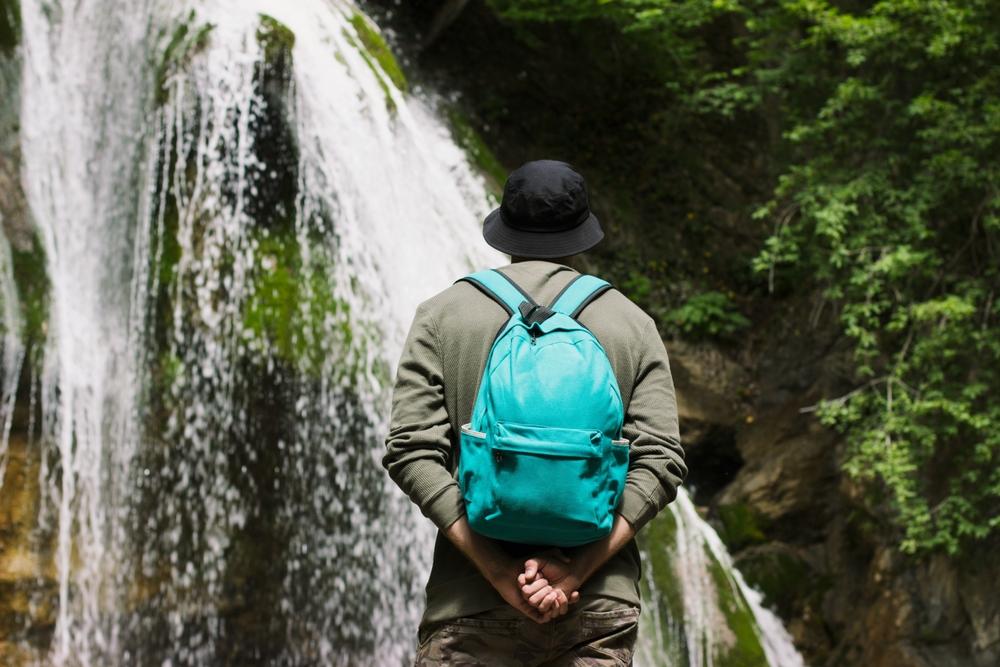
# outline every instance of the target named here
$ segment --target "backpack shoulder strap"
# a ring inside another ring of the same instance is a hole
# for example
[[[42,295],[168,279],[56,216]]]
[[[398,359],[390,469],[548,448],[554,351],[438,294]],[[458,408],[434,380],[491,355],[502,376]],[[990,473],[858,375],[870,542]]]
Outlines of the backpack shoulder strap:
[[[511,315],[519,310],[520,305],[526,301],[532,306],[537,306],[536,302],[519,286],[510,278],[496,269],[490,269],[477,272],[461,278],[455,282],[465,281],[470,283],[498,303]]]
[[[587,306],[603,293],[611,289],[612,285],[608,282],[595,276],[583,274],[570,281],[557,296],[550,309],[570,316],[575,319]]]

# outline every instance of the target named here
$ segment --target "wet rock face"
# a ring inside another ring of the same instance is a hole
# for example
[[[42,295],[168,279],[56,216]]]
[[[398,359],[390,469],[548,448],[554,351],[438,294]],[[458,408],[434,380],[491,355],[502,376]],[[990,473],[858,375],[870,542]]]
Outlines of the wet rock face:
[[[14,433],[11,438],[6,471],[0,493],[0,664],[28,664],[33,652],[44,650],[54,626],[57,603],[57,582],[51,541],[35,529],[39,498],[39,460],[37,448],[30,447],[21,433]]]
[[[837,435],[818,424],[806,408],[822,396],[837,395],[837,356],[825,342],[804,336],[760,349],[756,360],[725,359],[725,354],[684,343],[668,342],[681,416],[682,435],[695,484],[711,492],[696,491],[697,501],[709,507],[709,516],[748,582],[765,594],[765,603],[782,617],[809,665],[865,665],[869,667],[982,667],[1000,665],[1000,563],[992,556],[999,545],[986,545],[958,560],[939,555],[916,559],[897,552],[894,536],[867,509],[860,490],[839,468],[841,445]],[[730,433],[729,453],[708,452],[719,446],[719,431]],[[741,461],[727,470],[710,464],[722,456]]]
[[[685,486],[691,491],[697,504],[705,505],[734,478],[745,463],[735,440],[737,430],[751,414],[749,403],[740,401],[739,397],[746,396],[750,381],[746,369],[711,345],[671,341],[668,350],[677,397],[678,409],[684,431],[685,455],[690,470]]]
[[[28,222],[27,207],[20,181],[20,166],[21,162],[19,132],[20,97],[19,93],[21,60],[16,51],[6,54],[0,49],[0,220],[3,224],[3,232],[15,250],[27,251],[31,247],[33,233]],[[0,17],[4,10],[0,3]]]

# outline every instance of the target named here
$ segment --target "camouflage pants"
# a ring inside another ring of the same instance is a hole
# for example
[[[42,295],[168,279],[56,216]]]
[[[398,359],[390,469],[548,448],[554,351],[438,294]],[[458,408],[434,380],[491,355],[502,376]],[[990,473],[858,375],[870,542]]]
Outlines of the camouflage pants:
[[[575,604],[566,615],[545,624],[537,624],[510,607],[503,607],[470,616],[454,619],[423,630],[420,634],[415,667],[474,665],[493,666],[525,666],[540,667],[600,665],[612,666],[631,665],[638,629],[639,608],[622,602],[601,599]]]

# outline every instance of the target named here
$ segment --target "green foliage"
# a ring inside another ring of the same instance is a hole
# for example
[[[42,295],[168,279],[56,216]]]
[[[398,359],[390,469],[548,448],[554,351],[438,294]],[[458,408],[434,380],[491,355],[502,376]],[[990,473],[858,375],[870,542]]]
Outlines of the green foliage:
[[[631,300],[638,303],[645,303],[649,298],[653,290],[653,282],[646,273],[637,271],[633,269],[629,271],[621,286],[622,292]]]
[[[815,276],[808,285],[839,306],[841,326],[853,343],[856,389],[841,398],[822,401],[817,412],[822,422],[843,432],[849,445],[845,469],[877,490],[887,490],[888,510],[899,526],[901,547],[910,553],[939,548],[955,554],[967,540],[984,538],[1000,529],[1000,406],[990,399],[1000,390],[1000,322],[998,316],[1000,201],[1000,73],[993,65],[1000,56],[1000,5],[984,1],[947,4],[910,1],[877,3],[853,14],[826,3],[758,2],[747,45],[751,62],[768,64],[744,77],[745,85],[780,99],[787,110],[785,137],[791,159],[761,214],[777,222],[754,266],[760,271],[805,268]],[[797,25],[796,32],[775,36],[777,26]]]
[[[16,48],[20,41],[21,25],[20,9],[18,0],[0,0],[0,54],[10,54]]]
[[[538,0],[489,0],[496,12],[510,22],[598,23],[649,41],[649,72],[670,95],[664,129],[698,127],[751,130],[742,148],[758,152],[774,182],[756,200],[750,221],[767,228],[752,267],[772,291],[820,292],[850,342],[854,364],[850,393],[819,403],[818,417],[846,436],[846,472],[867,483],[870,507],[895,527],[901,547],[908,552],[959,552],[966,543],[1000,533],[1000,404],[991,399],[1000,394],[1000,108],[1000,5],[992,0],[947,3],[924,0],[879,0],[865,3],[789,0],[574,0],[549,4]],[[746,325],[720,292],[704,292],[668,315],[684,333],[726,334]]]
[[[706,66],[711,60],[710,48],[705,39],[704,28],[740,9],[736,0],[571,0],[557,3],[540,0],[487,0],[500,16],[512,21],[547,22],[602,22],[611,24],[637,41],[642,42],[649,55],[648,66],[658,74],[659,85],[672,92],[686,92],[677,101],[686,105],[696,102],[699,91],[714,95],[716,102],[731,103],[735,97],[747,94],[747,89],[732,87],[729,95],[719,96],[720,88],[730,85],[724,82],[710,87],[706,83],[718,80],[721,74]]]
[[[665,318],[685,335],[691,337],[707,336],[714,338],[727,338],[749,326],[750,321],[736,310],[730,298],[721,292],[709,291],[691,297],[683,305],[668,312]]]

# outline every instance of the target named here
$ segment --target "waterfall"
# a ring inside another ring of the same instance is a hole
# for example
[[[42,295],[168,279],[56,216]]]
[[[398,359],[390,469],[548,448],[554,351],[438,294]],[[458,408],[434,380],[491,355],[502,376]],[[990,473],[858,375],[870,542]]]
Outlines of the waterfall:
[[[642,582],[645,612],[642,616],[637,662],[643,667],[713,667],[731,664],[755,664],[776,667],[803,667],[804,663],[782,622],[762,604],[762,595],[747,585],[718,535],[698,513],[686,490],[682,488],[667,510],[658,515],[640,537],[644,569]]]
[[[432,96],[411,94],[371,21],[347,0],[215,0],[187,5],[156,0],[24,3],[21,96],[22,181],[50,278],[40,389],[39,540],[52,542],[54,630],[50,646],[24,648],[39,662],[55,664],[399,664],[411,654],[433,539],[430,523],[393,487],[379,465],[395,364],[416,305],[469,271],[506,262],[481,239],[480,221],[492,206],[485,183],[453,140]],[[725,620],[696,606],[704,588],[687,587],[716,562],[747,609],[768,664],[793,667],[787,635],[734,570],[723,548],[683,494],[670,510],[676,542],[645,541],[649,571],[664,581],[668,551],[685,586],[683,611],[652,603],[642,660],[654,665],[686,641],[683,664],[713,665],[706,643],[724,645]],[[0,244],[4,334],[1,416],[6,430],[24,344],[17,335],[18,308],[7,248]],[[670,592],[647,586],[653,600]]]

